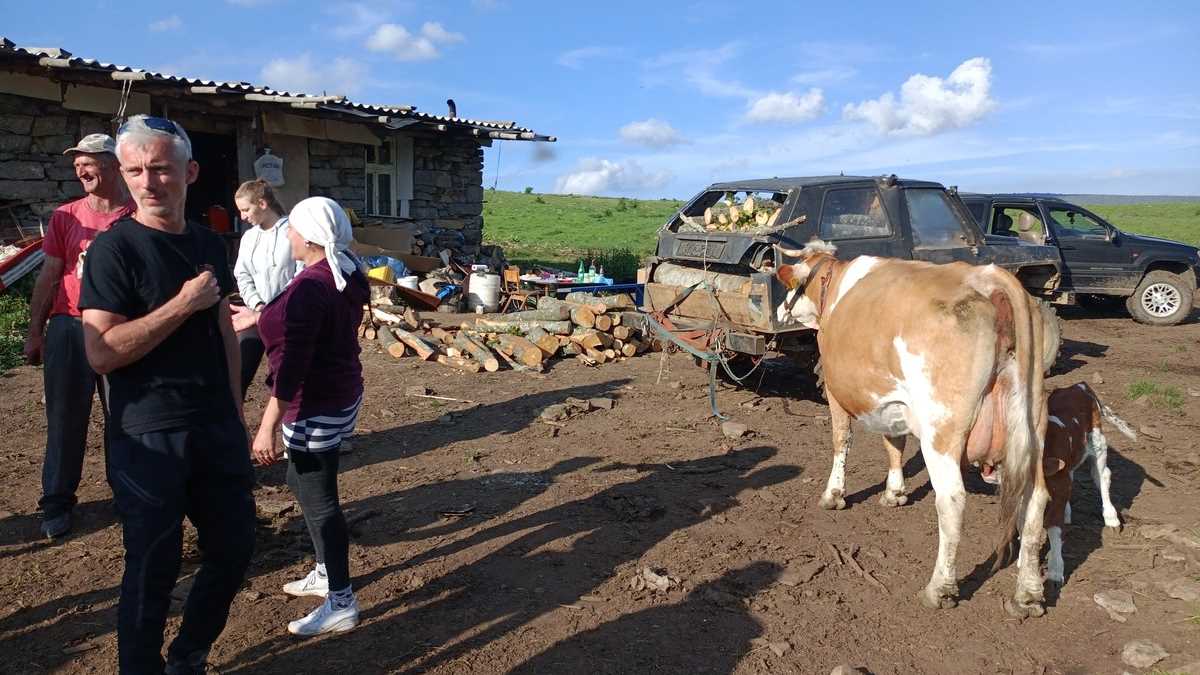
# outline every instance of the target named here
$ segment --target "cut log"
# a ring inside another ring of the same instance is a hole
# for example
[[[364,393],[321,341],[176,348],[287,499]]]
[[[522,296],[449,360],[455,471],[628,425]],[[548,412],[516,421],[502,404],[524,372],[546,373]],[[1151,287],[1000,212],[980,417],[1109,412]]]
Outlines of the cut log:
[[[619,325],[612,328],[612,334],[615,339],[625,341],[629,340],[633,336],[634,332],[631,327],[623,325]],[[620,314],[615,315],[620,317]]]
[[[495,372],[499,370],[499,361],[489,348],[473,340],[466,335],[460,333],[454,337],[453,344],[465,353],[469,354],[479,362],[487,372]]]
[[[611,348],[606,348],[603,352],[607,359],[612,360],[617,357],[617,352]]]
[[[554,309],[554,307],[568,307],[568,309],[574,309],[581,306],[586,307],[591,313],[603,313],[608,311],[608,306],[597,301],[592,301],[560,300],[557,298],[551,298],[549,294],[545,297],[538,300],[538,307],[539,311],[543,306],[547,309]]]
[[[575,359],[587,366],[595,367],[600,364],[598,362],[585,354],[576,354]]]
[[[397,339],[413,350],[416,355],[423,360],[430,360],[436,353],[435,348],[423,339],[407,331],[397,327],[390,328]]]
[[[391,325],[398,325],[402,324],[402,320],[400,316],[391,313],[378,308],[379,307],[371,307],[371,313],[375,320]]]
[[[606,363],[609,359],[605,352],[590,348],[585,348],[585,355],[592,360],[600,364]]]
[[[527,333],[535,327],[541,328],[548,333],[559,335],[567,335],[571,333],[572,325],[570,321],[516,321],[484,319],[476,319],[474,330],[481,332],[507,333],[514,330],[522,334]]]
[[[435,359],[438,363],[452,367],[468,373],[478,373],[482,368],[480,363],[459,357],[442,354],[437,354]]]
[[[619,350],[620,354],[626,357],[634,357],[638,352],[638,348],[636,342],[627,342],[622,344]]]
[[[604,314],[594,316],[594,327],[598,330],[604,332],[610,331],[613,327],[613,323],[612,318],[605,314]]]
[[[586,329],[572,335],[570,339],[585,348],[598,349],[602,349],[611,345],[613,339],[611,335],[597,331],[593,329]]]
[[[630,294],[622,293],[601,296],[578,291],[567,294],[565,302],[587,305],[594,310],[598,306],[603,306],[607,311],[618,310],[635,309],[636,306]],[[602,309],[600,313],[605,313]]]
[[[539,366],[543,358],[543,353],[535,344],[523,337],[505,334],[498,335],[501,350],[517,359],[522,364],[530,367]]]
[[[389,354],[395,358],[400,358],[404,356],[406,351],[406,347],[404,343],[400,342],[390,330],[385,328],[379,331],[377,336],[380,343]]]
[[[547,307],[544,308],[539,305],[538,309],[514,312],[504,315],[504,320],[515,321],[558,321],[570,319],[570,308],[564,305]]]
[[[577,343],[573,342],[568,342],[568,344],[562,346],[561,350],[564,355],[569,356],[577,355],[583,353],[583,347]]]
[[[452,344],[454,339],[454,334],[439,327],[433,327],[430,332],[431,336],[435,339],[444,344]]]
[[[527,366],[517,361],[502,350],[498,349],[496,352],[513,370],[531,373],[538,373],[542,372],[542,366],[539,364],[538,366],[534,367]]]
[[[374,322],[368,322],[364,328],[364,332],[363,337],[368,340],[375,340],[377,337],[378,329]]]
[[[539,328],[531,331],[526,337],[541,349],[546,358],[551,358],[557,353],[560,347],[559,337],[547,333]]]

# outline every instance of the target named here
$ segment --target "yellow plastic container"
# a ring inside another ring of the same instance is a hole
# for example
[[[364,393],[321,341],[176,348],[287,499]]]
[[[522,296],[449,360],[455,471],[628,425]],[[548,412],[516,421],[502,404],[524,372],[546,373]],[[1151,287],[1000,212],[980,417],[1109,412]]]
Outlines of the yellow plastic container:
[[[386,265],[373,268],[368,271],[368,276],[389,283],[395,283],[395,277],[392,268]]]

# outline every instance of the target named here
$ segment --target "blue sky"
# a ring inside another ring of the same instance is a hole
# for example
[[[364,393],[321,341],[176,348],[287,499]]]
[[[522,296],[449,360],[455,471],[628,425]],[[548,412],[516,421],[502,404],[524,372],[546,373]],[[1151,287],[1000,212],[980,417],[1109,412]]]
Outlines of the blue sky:
[[[61,46],[80,56],[195,77],[247,81],[282,89],[346,94],[365,103],[415,104],[423,111],[442,112],[451,96],[463,117],[512,120],[560,139],[554,144],[504,142],[488,150],[485,182],[503,189],[687,198],[709,182],[754,177],[833,173],[892,174],[956,184],[965,190],[1200,195],[1200,2],[983,3],[617,2],[587,3],[490,0],[313,2],[309,0],[213,0],[191,3],[85,0],[72,6],[73,20],[41,3],[10,3],[0,33],[22,46]]]

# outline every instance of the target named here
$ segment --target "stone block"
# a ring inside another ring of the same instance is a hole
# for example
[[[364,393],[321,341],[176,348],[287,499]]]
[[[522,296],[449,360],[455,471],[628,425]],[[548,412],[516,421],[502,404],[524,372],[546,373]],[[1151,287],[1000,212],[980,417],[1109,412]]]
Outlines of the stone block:
[[[483,201],[484,191],[482,185],[478,184],[469,184],[465,189],[465,201],[480,203]]]
[[[341,181],[344,186],[349,186],[361,189],[365,189],[365,172],[348,170],[342,172],[342,179]]]
[[[58,135],[50,135],[35,137],[31,150],[36,153],[40,152],[50,155],[60,155],[64,150],[73,146],[77,143],[78,139],[75,139],[73,135],[62,134]]]
[[[20,134],[0,134],[0,152],[7,153],[22,152],[27,151],[31,147],[32,141],[31,136]]]
[[[36,118],[31,132],[35,136],[46,136],[70,134],[73,130],[66,115],[49,115]]]
[[[479,216],[482,212],[482,203],[466,203],[465,202],[452,204],[450,210],[453,215],[458,216]]]
[[[58,182],[59,190],[59,194],[65,199],[72,199],[83,196],[85,194],[81,183],[77,180]]]
[[[7,114],[0,116],[0,131],[3,131],[16,134],[29,134],[32,130],[35,118],[27,115]]]
[[[340,156],[342,153],[342,144],[324,140],[309,139],[309,152],[310,156]]]
[[[347,200],[363,200],[365,197],[361,189],[347,186],[335,186],[328,189],[328,196],[340,202]]]
[[[457,230],[463,230],[467,223],[461,219],[457,219],[441,218],[436,221],[436,226],[444,229]]]
[[[45,177],[44,165],[36,162],[15,160],[0,163],[0,179],[25,180],[39,180]],[[72,171],[72,179],[74,176]]]
[[[103,119],[84,115],[80,117],[78,134],[81,138],[84,136],[95,133],[103,133],[112,135],[114,133],[109,122]]]
[[[310,185],[314,186],[331,187],[339,186],[341,183],[341,179],[339,171],[335,169],[310,169]]]
[[[329,161],[329,166],[340,169],[357,169],[365,171],[365,157],[360,154],[356,156],[350,156],[336,157]]]
[[[73,166],[63,166],[56,164],[45,166],[45,177],[51,180],[60,181],[78,180]]]
[[[53,199],[60,196],[59,184],[42,180],[0,180],[0,194],[10,199],[19,200]],[[76,180],[75,184],[81,191],[81,187]]]

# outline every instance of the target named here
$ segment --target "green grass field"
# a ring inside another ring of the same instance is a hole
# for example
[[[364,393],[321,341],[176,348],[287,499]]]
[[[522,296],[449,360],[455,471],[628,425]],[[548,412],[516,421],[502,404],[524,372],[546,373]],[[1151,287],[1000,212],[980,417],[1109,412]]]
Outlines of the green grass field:
[[[503,245],[508,259],[523,265],[538,263],[574,270],[580,258],[600,251],[625,249],[642,258],[654,251],[657,229],[682,205],[679,201],[530,194],[489,190],[485,192],[484,217],[484,236],[487,243]]]
[[[539,263],[574,269],[580,258],[589,252],[616,249],[626,249],[641,257],[654,251],[657,230],[682,203],[677,201],[529,194],[489,190],[485,194],[484,219],[484,236],[488,243],[503,245],[509,259],[521,264]],[[1125,205],[1099,205],[1087,207],[1125,231],[1162,237],[1200,246],[1200,201]]]
[[[1160,237],[1190,244],[1194,246],[1200,246],[1200,202],[1172,202],[1164,203],[1121,205],[1094,205],[1086,207],[1123,231]]]

